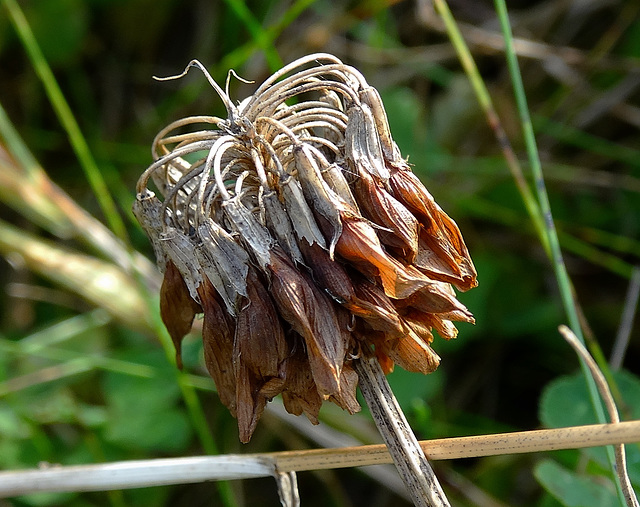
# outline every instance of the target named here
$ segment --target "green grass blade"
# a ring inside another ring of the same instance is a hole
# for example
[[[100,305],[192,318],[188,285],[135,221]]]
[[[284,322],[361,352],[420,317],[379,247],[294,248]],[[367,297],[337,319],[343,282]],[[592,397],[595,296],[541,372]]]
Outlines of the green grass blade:
[[[448,36],[455,49],[462,66],[470,81],[479,103],[482,108],[503,152],[504,157],[542,244],[546,252],[550,252],[548,241],[545,231],[544,222],[540,213],[538,204],[524,176],[520,163],[514,153],[509,140],[503,128],[487,88],[480,74],[469,49],[445,0],[434,0],[435,9],[444,21]]]
[[[217,66],[215,74],[225,73],[230,69],[238,68],[243,63],[259,48],[263,47],[259,44],[267,44],[271,47],[275,40],[289,24],[296,20],[299,15],[317,0],[299,0],[290,6],[276,23],[265,29],[260,37],[259,41],[255,39],[226,54]],[[272,70],[276,70],[279,66],[274,67],[269,60],[269,64]]]
[[[160,317],[158,300],[149,290],[140,279],[139,286],[146,302],[151,316],[151,326],[154,334],[160,341],[168,361],[175,366],[175,375],[192,424],[200,442],[206,454],[211,455],[220,454],[219,448],[214,439],[203,408],[192,380],[193,375],[179,370],[176,365],[175,347]],[[222,502],[225,507],[235,507],[238,503],[229,481],[218,481],[216,486]]]
[[[88,181],[111,229],[121,240],[126,241],[127,236],[123,221],[110,194],[109,190],[76,120],[38,44],[27,20],[23,12],[15,0],[4,0],[4,4],[9,13],[12,22],[19,37],[57,115],[66,132],[72,147],[84,171]]]
[[[274,71],[283,66],[283,63],[275,48],[272,43],[272,40],[267,31],[261,25],[254,16],[244,1],[245,0],[224,0],[240,19],[245,26],[258,47],[264,52],[270,69]]]
[[[576,304],[573,289],[564,261],[556,229],[554,224],[538,151],[523,84],[513,44],[511,28],[504,0],[494,0],[505,42],[505,48],[508,66],[512,81],[530,165],[535,179],[535,186],[541,213],[544,219],[548,241],[551,250],[552,264],[567,317],[572,329],[580,341],[584,343],[584,338]],[[599,423],[607,423],[607,418],[594,381],[586,364],[581,360],[581,364],[593,406]],[[612,446],[607,446],[607,452],[612,474],[616,476],[615,458]],[[618,491],[621,504],[625,505],[624,496],[618,483]]]

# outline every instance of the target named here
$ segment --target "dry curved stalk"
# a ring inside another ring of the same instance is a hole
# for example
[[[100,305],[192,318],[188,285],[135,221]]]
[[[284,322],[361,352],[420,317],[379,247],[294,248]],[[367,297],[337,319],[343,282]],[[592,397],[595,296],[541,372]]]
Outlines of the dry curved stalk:
[[[620,419],[616,405],[605,378],[594,360],[572,331],[566,326],[562,325],[558,329],[566,341],[570,344],[581,359],[586,363],[600,393],[609,414],[612,424],[620,424]],[[633,489],[628,473],[624,445],[620,443],[614,446],[617,474],[626,502],[629,507],[639,507],[640,505]]]

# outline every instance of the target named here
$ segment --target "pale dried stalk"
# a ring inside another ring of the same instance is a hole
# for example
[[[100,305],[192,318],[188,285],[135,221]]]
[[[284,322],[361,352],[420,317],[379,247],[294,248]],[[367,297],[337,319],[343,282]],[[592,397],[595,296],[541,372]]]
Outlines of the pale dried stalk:
[[[399,405],[377,360],[373,358],[363,357],[353,363],[358,374],[360,389],[369,407],[377,427],[387,446],[394,463],[415,505],[429,507],[444,507],[450,505],[434,472],[407,421]]]
[[[606,380],[595,361],[588,352],[584,346],[567,326],[562,325],[558,329],[565,339],[573,348],[578,355],[587,365],[605,405],[612,423],[616,424],[620,423],[620,420],[616,405]],[[616,469],[619,482],[627,504],[630,507],[639,507],[640,505],[632,487],[627,468],[625,452],[623,444],[619,443],[614,446],[616,462]]]
[[[33,470],[0,472],[0,497],[10,497],[38,492],[87,491],[102,491],[166,485],[195,483],[210,480],[231,480],[274,476],[276,472],[305,471],[385,464],[393,462],[385,444],[351,447],[239,455],[227,455],[128,461],[93,465],[65,466],[51,465]],[[430,460],[452,459],[539,452],[640,442],[640,420],[608,424],[590,425],[553,429],[432,440],[419,443]]]

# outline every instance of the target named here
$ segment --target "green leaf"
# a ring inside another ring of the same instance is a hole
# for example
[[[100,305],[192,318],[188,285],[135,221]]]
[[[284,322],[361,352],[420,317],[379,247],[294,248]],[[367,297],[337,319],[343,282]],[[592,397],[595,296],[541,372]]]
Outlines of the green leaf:
[[[617,507],[618,503],[614,483],[599,475],[597,483],[592,476],[581,476],[564,468],[551,460],[544,460],[536,465],[534,469],[534,475],[543,487],[566,507]]]
[[[105,374],[104,391],[108,406],[108,419],[105,430],[105,438],[111,443],[125,447],[166,452],[183,450],[188,445],[193,434],[189,419],[185,413],[179,409],[180,391],[169,363],[159,349],[142,354],[129,354],[126,359],[156,367],[158,374],[152,378],[134,377],[118,373]]]
[[[581,374],[560,377],[554,380],[545,387],[540,400],[539,415],[540,420],[544,426],[552,428],[565,427],[576,425],[592,424],[596,422],[591,403],[589,399],[584,378]]]
[[[115,414],[109,425],[104,438],[114,444],[130,449],[137,449],[151,451],[178,452],[185,449],[190,442],[193,432],[190,426],[190,422],[185,414],[177,409],[171,409],[163,411],[147,412],[134,412]]]
[[[31,434],[29,425],[24,422],[12,408],[8,406],[0,407],[0,438],[12,439],[27,439]]]
[[[402,369],[397,366],[388,377],[389,382],[396,397],[403,408],[407,410],[418,401],[428,401],[435,395],[442,390],[442,386],[444,380],[441,372],[437,371],[429,375],[424,375],[420,376]]]
[[[541,422],[548,427],[563,427],[596,423],[592,407],[588,396],[585,381],[581,374],[559,377],[546,386],[541,397],[539,415]],[[640,417],[640,378],[624,370],[613,374],[614,379],[620,391],[623,400],[630,413],[630,417],[636,419]]]
[[[542,395],[540,403],[540,420],[546,427],[564,427],[596,423],[592,408],[588,397],[584,380],[581,374],[561,377],[547,385]],[[625,370],[613,373],[615,380],[630,418],[635,419],[640,418],[640,378]],[[636,489],[640,488],[640,450],[637,444],[630,444],[625,447],[629,472],[632,483]],[[599,447],[581,450],[586,456],[604,471],[608,466],[608,461],[604,447]],[[599,480],[601,476],[591,475]]]

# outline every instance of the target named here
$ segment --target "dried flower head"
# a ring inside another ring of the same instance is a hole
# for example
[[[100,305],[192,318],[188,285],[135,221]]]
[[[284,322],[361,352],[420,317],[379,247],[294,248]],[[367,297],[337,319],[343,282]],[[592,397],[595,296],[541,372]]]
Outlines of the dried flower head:
[[[456,298],[452,285],[463,291],[476,286],[476,272],[456,224],[444,213],[404,160],[390,134],[386,114],[379,94],[356,69],[327,54],[316,54],[299,59],[272,75],[249,97],[236,105],[196,60],[186,68],[199,67],[224,102],[228,117],[194,116],[175,121],[159,133],[153,143],[154,162],[139,178],[134,213],[151,239],[164,280],[161,291],[161,315],[176,347],[179,365],[181,340],[190,330],[195,314],[204,313],[203,332],[205,361],[222,401],[237,419],[242,442],[249,440],[267,402],[280,393],[289,413],[304,414],[315,424],[323,400],[330,400],[352,413],[360,409],[354,392],[358,381],[351,361],[361,353],[375,354],[386,373],[396,364],[410,371],[432,373],[440,359],[431,347],[433,329],[448,340],[458,333],[451,321],[475,322],[472,315]]]

